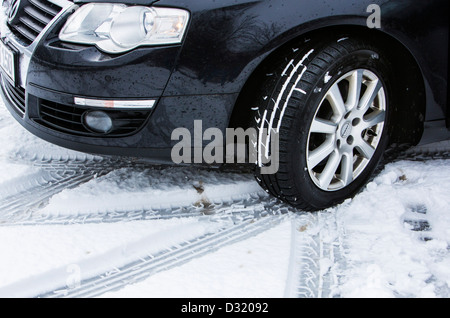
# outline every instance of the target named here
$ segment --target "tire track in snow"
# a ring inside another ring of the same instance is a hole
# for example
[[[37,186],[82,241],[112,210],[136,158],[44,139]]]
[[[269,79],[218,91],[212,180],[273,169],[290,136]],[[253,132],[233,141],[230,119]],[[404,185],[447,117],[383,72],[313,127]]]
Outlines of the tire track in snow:
[[[157,220],[176,218],[198,217],[212,215],[228,215],[234,218],[238,218],[237,214],[241,214],[240,218],[245,218],[249,211],[253,214],[261,209],[261,202],[268,199],[264,192],[249,194],[245,198],[212,203],[206,206],[198,205],[175,205],[169,208],[145,207],[141,209],[131,210],[111,210],[99,211],[86,214],[66,214],[59,215],[39,213],[29,214],[22,216],[19,215],[7,218],[1,226],[16,226],[21,225],[25,226],[30,225],[61,225],[84,224],[92,224],[122,222]]]
[[[27,163],[39,169],[35,173],[14,179],[2,184],[3,189],[0,200],[0,224],[7,224],[21,220],[29,219],[34,211],[41,208],[46,205],[52,196],[66,189],[74,188],[97,177],[105,175],[116,168],[109,161],[94,160],[87,157],[80,160],[32,160]]]
[[[257,191],[252,190],[247,193],[238,193],[210,200],[201,195],[198,202],[189,202],[170,204],[153,203],[150,201],[141,208],[99,208],[89,212],[79,211],[72,213],[48,213],[41,211],[48,203],[50,198],[56,194],[66,189],[73,189],[95,178],[104,176],[116,170],[124,168],[130,168],[134,171],[145,171],[148,167],[144,164],[126,160],[102,159],[93,159],[88,157],[80,158],[40,158],[24,159],[25,162],[41,169],[32,175],[24,176],[10,182],[4,186],[9,189],[7,195],[0,195],[0,225],[6,226],[13,225],[45,225],[68,224],[105,223],[128,221],[162,219],[177,217],[185,217],[200,216],[220,213],[223,209],[228,211],[237,205],[247,205],[269,197],[263,190]],[[223,178],[211,177],[210,182],[233,182],[234,178],[229,178],[226,173]],[[170,184],[177,186],[186,182],[182,180],[170,180]],[[160,174],[158,168],[153,167],[156,172],[156,178],[163,177],[165,173]],[[149,178],[155,177],[151,172]],[[234,173],[237,171],[228,171]]]
[[[127,265],[119,267],[114,267],[100,275],[82,280],[80,285],[74,288],[67,287],[63,282],[58,288],[40,293],[38,297],[93,297],[122,287],[127,284],[141,280],[155,273],[177,266],[218,249],[226,245],[234,243],[267,230],[285,219],[286,213],[297,212],[293,221],[293,231],[291,264],[289,274],[291,283],[286,287],[286,297],[335,297],[334,289],[339,283],[339,276],[336,271],[336,264],[342,263],[342,247],[338,235],[337,240],[324,240],[323,221],[324,214],[299,213],[281,203],[274,204],[267,206],[267,202],[274,200],[251,198],[241,202],[247,214],[235,206],[223,204],[220,209],[209,207],[205,209],[179,209],[175,212],[171,209],[156,211],[117,211],[97,220],[103,221],[110,219],[123,220],[132,215],[136,218],[150,219],[184,215],[200,217],[212,213],[216,220],[234,220],[232,226],[227,226],[215,233],[205,235],[189,241],[181,243],[169,249],[137,259]],[[433,153],[416,152],[399,159],[422,160],[429,158],[448,158],[448,152]],[[67,167],[72,162],[52,161],[41,164],[52,172],[55,165]],[[266,205],[260,211],[254,210],[257,204]],[[314,233],[314,227],[322,229]]]
[[[226,246],[249,238],[265,231],[281,223],[285,219],[281,216],[273,216],[259,219],[245,221],[225,228],[216,233],[203,236],[191,241],[185,242],[156,254],[148,255],[132,263],[104,274],[100,276],[82,281],[79,287],[75,288],[66,288],[53,291],[54,292],[39,295],[38,297],[94,297],[99,296],[107,292],[115,291],[127,285],[141,281],[159,272],[171,269],[171,268],[182,265],[192,260],[203,256],[218,250]]]
[[[36,217],[32,212],[44,207],[52,196],[66,189],[74,188],[97,177],[105,175],[117,169],[128,167],[145,167],[145,164],[139,164],[130,159],[120,159],[87,155],[39,155],[18,152],[12,155],[12,160],[16,162],[22,162],[42,169],[34,174],[10,181],[3,185],[7,190],[0,199],[0,224],[21,224],[26,225],[38,223],[63,224],[123,221],[127,219],[140,219],[144,220],[149,219],[183,216],[200,215],[205,213],[205,209],[199,209],[195,211],[189,207],[178,206],[167,209],[154,209],[150,207],[145,209],[129,211],[99,211],[88,215],[72,216],[60,216],[40,215]],[[445,159],[450,157],[450,140],[438,143],[412,148],[403,153],[395,153],[395,160],[416,160]]]
[[[395,149],[392,157],[388,156],[388,162],[395,161],[405,160],[420,161],[431,160],[446,159],[450,159],[450,140],[444,140],[446,141],[437,142],[414,147],[408,148],[405,151],[401,145],[396,151]]]
[[[291,252],[287,283],[285,293],[285,298],[326,298],[337,297],[337,289],[339,285],[339,276],[338,271],[343,262],[342,256],[343,252],[339,228],[334,215],[324,212],[316,213],[304,213],[295,215],[292,219]]]
[[[21,297],[57,298],[62,297],[96,297],[108,292],[117,290],[129,284],[138,282],[157,273],[180,265],[218,250],[223,247],[249,238],[265,231],[285,221],[294,210],[275,199],[256,199],[246,202],[252,206],[231,205],[216,214],[197,218],[199,222],[207,222],[208,226],[217,229],[189,240],[181,241],[168,247],[159,244],[159,251],[148,251],[156,240],[147,237],[145,245],[141,241],[134,244],[127,244],[127,250],[134,250],[134,257],[123,265],[122,252],[113,251],[93,258],[78,264],[81,273],[97,271],[95,275],[81,278],[78,284],[71,285],[67,283],[67,279],[70,275],[67,271],[67,266],[23,280],[0,289],[0,295],[5,294]],[[94,264],[104,263],[107,259],[107,270]],[[40,291],[33,295],[27,295],[31,291]]]
[[[345,267],[343,236],[343,226],[338,224],[334,213],[319,212],[315,213],[297,213],[292,219],[291,252],[288,276],[285,292],[285,298],[322,298],[339,297],[339,282],[341,278],[339,271]],[[403,152],[396,150],[392,157],[388,158],[388,162],[404,160],[417,161],[450,159],[450,140],[411,148]],[[405,215],[404,221],[410,224],[423,240],[431,240],[429,224],[423,216],[426,209],[420,206],[412,209],[412,213]]]
[[[36,159],[32,164],[42,169],[31,176],[24,176],[23,180],[15,180],[17,187],[10,189],[13,194],[0,201],[3,206],[4,222],[8,225],[22,225],[63,224],[141,220],[162,219],[176,217],[194,217],[199,220],[208,219],[211,224],[219,223],[225,225],[219,230],[163,249],[156,253],[148,253],[142,257],[136,258],[125,265],[119,266],[112,261],[108,270],[94,277],[86,277],[77,288],[68,287],[64,279],[59,280],[61,284],[50,290],[41,290],[37,297],[93,297],[145,278],[155,273],[174,267],[217,250],[224,246],[235,243],[267,230],[285,220],[285,215],[294,211],[277,200],[267,196],[264,192],[248,194],[245,198],[237,200],[228,197],[221,201],[216,199],[212,203],[205,206],[181,206],[163,209],[146,209],[131,211],[109,211],[78,216],[70,215],[58,217],[52,215],[47,217],[31,215],[33,211],[42,207],[51,196],[65,189],[78,186],[94,178],[111,172],[112,168],[105,168],[104,161],[53,159],[48,160]],[[55,270],[5,287],[0,292],[24,294],[31,290],[39,290],[54,280]],[[134,163],[125,162],[121,164],[116,163],[107,166],[133,167]],[[67,277],[67,266],[59,270],[61,279]],[[58,269],[55,276],[58,277]]]
[[[81,211],[74,213],[47,214],[41,211],[49,202],[51,197],[66,189],[73,189],[95,178],[104,176],[112,172],[125,168],[129,168],[133,171],[144,171],[149,168],[148,164],[125,158],[96,157],[89,155],[61,155],[56,154],[44,155],[33,155],[19,152],[12,155],[10,159],[14,162],[33,166],[40,170],[36,173],[24,176],[3,184],[3,188],[9,189],[6,193],[0,193],[0,225],[34,225],[77,224],[159,219],[178,217],[200,216],[225,209],[229,209],[230,202],[234,204],[248,199],[257,201],[268,196],[263,190],[237,194],[232,197],[213,199],[212,202],[203,202],[203,196],[196,202],[179,203],[163,207],[159,204],[150,202],[141,208],[124,209],[108,208],[99,208],[91,212]],[[244,167],[236,167],[224,171],[223,177],[212,176],[210,182],[229,182],[235,179],[227,177],[227,173],[247,172]],[[150,166],[156,173],[156,179],[165,175],[157,172],[161,169],[164,173],[165,166]],[[172,182],[176,185],[185,183],[180,180],[165,180],[165,182]],[[192,173],[188,172],[184,177],[191,177]],[[149,178],[155,177],[153,174],[149,174]]]
[[[21,184],[16,187],[17,191],[13,194],[2,198],[0,201],[0,210],[1,212],[0,223],[7,223],[12,219],[19,219],[28,218],[34,210],[45,206],[49,199],[54,195],[65,189],[75,187],[90,180],[99,175],[101,175],[101,171],[64,171],[62,172],[56,171],[50,172],[43,172],[30,176],[27,185]]]

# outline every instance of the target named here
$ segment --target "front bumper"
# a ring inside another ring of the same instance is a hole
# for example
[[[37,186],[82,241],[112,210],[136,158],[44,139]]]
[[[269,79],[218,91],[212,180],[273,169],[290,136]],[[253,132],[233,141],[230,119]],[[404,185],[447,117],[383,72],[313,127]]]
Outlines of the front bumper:
[[[237,94],[213,95],[171,96],[161,97],[156,108],[151,113],[141,128],[133,134],[117,137],[97,136],[81,136],[76,134],[63,132],[40,123],[40,117],[35,114],[41,101],[53,101],[63,104],[74,97],[72,95],[44,89],[40,87],[29,85],[27,90],[17,89],[24,92],[22,99],[27,99],[24,116],[17,109],[17,102],[12,99],[17,99],[17,93],[11,96],[3,79],[1,93],[6,106],[15,119],[30,132],[39,137],[54,144],[67,148],[83,152],[95,154],[142,158],[153,163],[172,163],[171,156],[172,147],[179,141],[170,140],[172,133],[176,128],[183,127],[194,132],[193,118],[201,118],[205,129],[209,127],[226,127],[231,111],[228,107],[237,99]]]
[[[74,3],[64,0],[38,0],[59,5],[62,9],[30,44],[25,42],[4,23],[1,30],[2,40],[16,51],[18,56],[17,81],[15,86],[2,76],[1,91],[6,105],[15,118],[28,130],[39,137],[52,143],[71,149],[95,154],[145,157],[155,162],[170,162],[171,147],[178,141],[171,141],[172,130],[179,127],[192,128],[194,119],[203,119],[206,128],[213,127],[226,128],[231,112],[230,108],[238,94],[174,96],[164,96],[164,90],[169,80],[180,50],[181,45],[137,49],[123,55],[110,55],[102,53],[94,47],[62,43],[58,38],[58,33],[68,17],[77,7]],[[89,110],[89,106],[75,105],[74,98],[110,100],[150,100],[156,102],[154,108],[145,110],[127,109],[116,110],[106,109],[104,111],[114,116],[116,128],[111,133],[101,134],[90,131],[83,123],[83,113]]]

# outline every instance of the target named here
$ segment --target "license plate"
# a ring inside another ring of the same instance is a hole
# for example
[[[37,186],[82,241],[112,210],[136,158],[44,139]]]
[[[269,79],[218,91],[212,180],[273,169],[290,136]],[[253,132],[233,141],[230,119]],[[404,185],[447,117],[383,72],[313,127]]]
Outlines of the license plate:
[[[4,75],[5,73],[14,84],[15,82],[15,55],[13,51],[1,41],[0,42],[0,62],[1,70],[2,68]]]

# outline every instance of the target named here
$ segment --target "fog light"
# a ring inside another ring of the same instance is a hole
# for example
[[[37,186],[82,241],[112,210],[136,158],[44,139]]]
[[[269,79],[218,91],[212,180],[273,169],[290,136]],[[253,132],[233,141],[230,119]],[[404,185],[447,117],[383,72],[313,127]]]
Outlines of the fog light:
[[[101,111],[91,111],[84,114],[84,122],[87,127],[88,128],[93,131],[99,133],[106,133],[110,132],[113,126],[112,120],[110,116],[105,112]]]

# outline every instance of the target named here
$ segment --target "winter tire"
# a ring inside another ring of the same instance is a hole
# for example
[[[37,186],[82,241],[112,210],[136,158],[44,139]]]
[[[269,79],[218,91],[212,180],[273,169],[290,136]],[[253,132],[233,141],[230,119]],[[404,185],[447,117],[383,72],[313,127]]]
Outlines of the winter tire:
[[[274,71],[270,72],[262,88],[262,94],[258,100],[258,109],[254,124],[258,133],[256,179],[267,192],[298,208],[310,211],[324,209],[342,202],[356,194],[367,183],[379,164],[388,142],[390,112],[389,99],[391,92],[389,81],[391,77],[387,59],[383,57],[382,52],[369,43],[352,38],[343,38],[315,43],[309,41],[299,49],[293,49],[278,57],[279,64]],[[278,156],[279,166],[277,173],[263,174],[264,163],[263,158]],[[271,146],[277,136],[278,149],[274,151]]]

